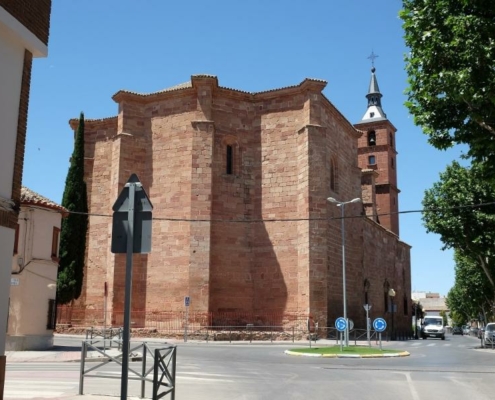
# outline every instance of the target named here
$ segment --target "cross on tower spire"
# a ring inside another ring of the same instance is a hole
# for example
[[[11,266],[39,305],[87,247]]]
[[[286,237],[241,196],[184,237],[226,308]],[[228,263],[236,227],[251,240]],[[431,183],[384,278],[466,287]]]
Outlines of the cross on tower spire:
[[[372,68],[374,68],[374,60],[379,57],[379,56],[375,54],[373,50],[372,50],[371,54],[366,58],[370,59],[372,64]]]

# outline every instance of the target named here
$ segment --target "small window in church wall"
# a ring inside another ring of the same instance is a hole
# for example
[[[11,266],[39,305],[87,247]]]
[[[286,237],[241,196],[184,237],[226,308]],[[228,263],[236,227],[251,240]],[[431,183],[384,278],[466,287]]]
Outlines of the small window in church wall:
[[[376,133],[375,131],[371,131],[369,132],[368,133],[368,146],[375,146],[376,144]]]
[[[371,165],[375,165],[376,163],[376,157],[374,155],[370,155],[368,158],[368,164]]]
[[[395,168],[395,165],[394,158],[391,158],[391,167],[394,168]]]
[[[332,157],[330,164],[330,189],[335,192],[338,192],[338,182],[337,178],[338,170],[337,165],[334,159]]]
[[[390,146],[393,148],[394,147],[393,136],[391,132],[389,132],[389,138]]]
[[[233,146],[229,145],[227,145],[226,150],[226,174],[231,175],[233,174]]]

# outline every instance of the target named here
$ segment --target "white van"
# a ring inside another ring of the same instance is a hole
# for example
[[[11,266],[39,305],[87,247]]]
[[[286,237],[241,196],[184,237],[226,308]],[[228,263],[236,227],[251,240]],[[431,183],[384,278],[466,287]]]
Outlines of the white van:
[[[422,339],[426,339],[428,337],[441,338],[441,340],[445,340],[445,330],[443,324],[443,316],[426,316],[421,327],[421,335]]]

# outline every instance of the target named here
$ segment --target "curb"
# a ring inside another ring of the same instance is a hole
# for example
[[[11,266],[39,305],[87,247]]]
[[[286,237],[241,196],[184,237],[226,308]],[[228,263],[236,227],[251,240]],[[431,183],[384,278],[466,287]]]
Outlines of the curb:
[[[356,354],[352,354],[347,355],[343,354],[326,354],[310,353],[306,353],[294,352],[289,350],[285,350],[284,353],[289,355],[298,356],[312,357],[321,358],[382,358],[401,357],[405,357],[410,355],[410,353],[406,351],[395,353],[381,353],[360,355]]]

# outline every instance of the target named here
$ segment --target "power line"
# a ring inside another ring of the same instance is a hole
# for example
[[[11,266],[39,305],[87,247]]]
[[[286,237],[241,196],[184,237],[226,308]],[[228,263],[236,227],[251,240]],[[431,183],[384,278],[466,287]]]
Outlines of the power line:
[[[343,216],[339,216],[335,217],[283,218],[263,218],[251,219],[247,218],[227,219],[217,219],[213,218],[209,219],[187,218],[159,217],[153,217],[152,221],[186,222],[205,222],[228,223],[260,223],[283,222],[321,221],[336,220],[341,220]],[[406,214],[430,212],[445,212],[450,210],[472,208],[477,208],[495,205],[495,201],[491,202],[465,205],[443,208],[429,208],[413,210],[409,210],[386,213],[381,213],[369,215],[360,214],[356,215],[345,216],[344,219],[363,218],[378,217],[402,214]],[[90,217],[101,217],[112,218],[113,214],[91,213],[86,213],[66,210],[64,213],[76,215],[86,215]],[[39,209],[43,207],[29,206],[24,206],[22,207]],[[58,213],[63,213],[60,211],[45,209],[47,211]]]

